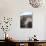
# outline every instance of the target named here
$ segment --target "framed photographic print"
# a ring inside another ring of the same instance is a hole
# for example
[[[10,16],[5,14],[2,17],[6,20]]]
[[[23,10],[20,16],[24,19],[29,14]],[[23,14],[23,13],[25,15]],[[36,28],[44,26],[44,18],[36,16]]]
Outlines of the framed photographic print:
[[[29,14],[30,13],[25,13],[21,16],[20,17],[20,27],[23,28],[32,28],[32,14],[31,13]]]

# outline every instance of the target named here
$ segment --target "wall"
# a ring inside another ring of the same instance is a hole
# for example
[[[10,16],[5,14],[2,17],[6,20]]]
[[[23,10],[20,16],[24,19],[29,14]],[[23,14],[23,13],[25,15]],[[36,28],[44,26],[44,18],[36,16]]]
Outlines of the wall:
[[[45,32],[46,28],[45,30],[46,25],[45,27],[45,20],[46,22],[45,18],[46,14],[45,11],[46,13],[46,8],[40,8],[42,7],[38,8],[35,8],[31,7],[28,0],[0,0],[0,17],[6,16],[7,17],[13,17],[13,20],[12,25],[10,31],[7,32],[9,33],[18,40],[28,40],[29,38],[30,37],[34,35],[35,33],[37,35],[37,39],[42,40],[46,39],[45,38],[45,34],[46,34]],[[31,29],[21,29],[20,26],[20,13],[24,11],[32,11],[33,15],[33,28]],[[1,35],[0,39],[2,39],[2,37]],[[0,34],[3,35],[1,34],[2,32],[2,30],[1,32]]]

